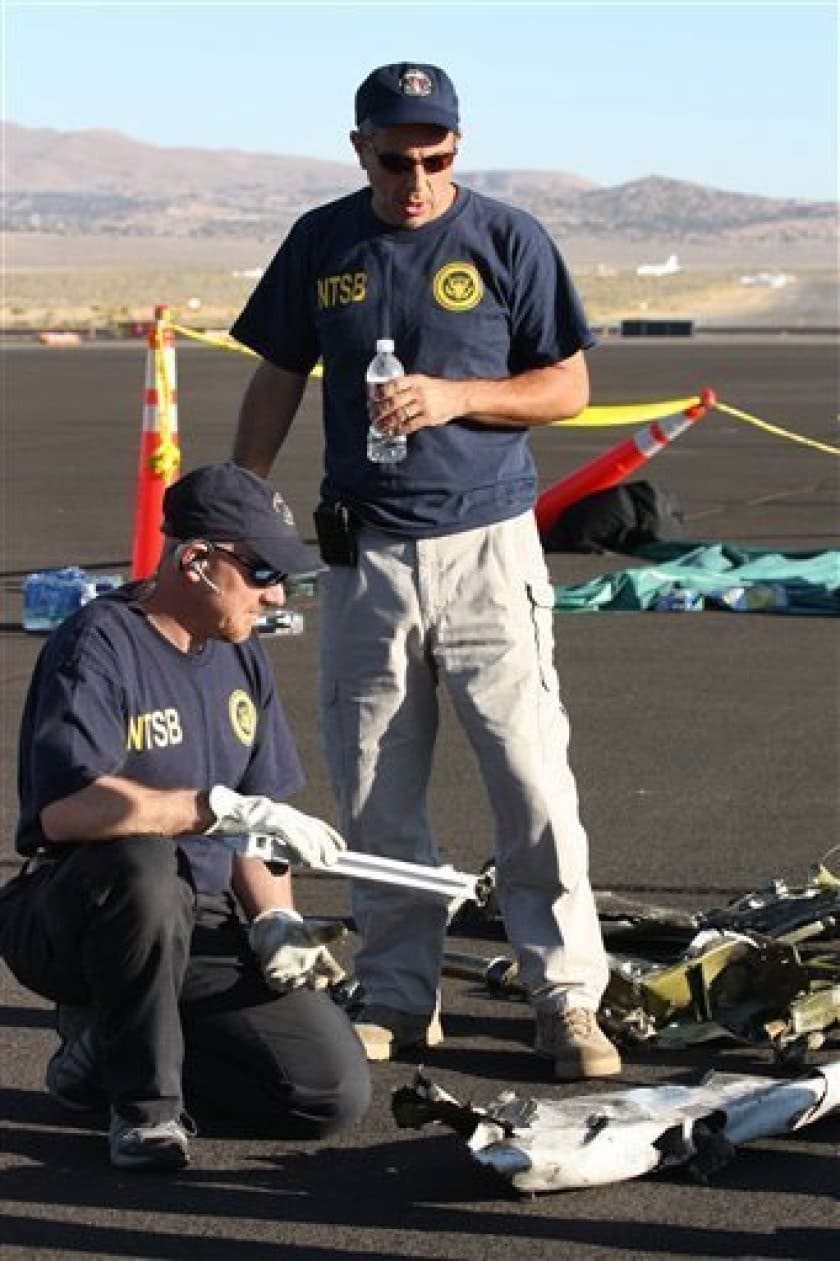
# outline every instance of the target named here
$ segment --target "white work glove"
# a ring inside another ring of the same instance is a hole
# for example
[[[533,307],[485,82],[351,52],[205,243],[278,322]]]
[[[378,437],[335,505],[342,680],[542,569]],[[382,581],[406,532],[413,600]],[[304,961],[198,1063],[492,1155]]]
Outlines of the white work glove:
[[[272,989],[284,994],[305,985],[315,989],[321,989],[344,978],[345,973],[324,944],[344,937],[347,931],[343,924],[333,921],[304,920],[297,911],[285,908],[273,908],[259,914],[250,925],[248,937],[250,947],[259,961],[265,980]]]
[[[216,785],[210,790],[209,805],[217,821],[207,830],[206,835],[232,835],[265,834],[278,838],[286,848],[288,860],[310,867],[328,867],[336,862],[341,852],[347,849],[346,843],[339,833],[324,821],[263,796],[243,796],[222,785]]]

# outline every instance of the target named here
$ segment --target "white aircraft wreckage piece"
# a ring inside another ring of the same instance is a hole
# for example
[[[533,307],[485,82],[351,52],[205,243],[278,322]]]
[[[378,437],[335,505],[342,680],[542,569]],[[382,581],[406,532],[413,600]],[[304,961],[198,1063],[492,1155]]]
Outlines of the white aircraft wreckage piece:
[[[499,1096],[486,1109],[460,1103],[419,1072],[412,1086],[395,1091],[391,1109],[400,1128],[420,1128],[429,1123],[443,1123],[463,1137],[474,1160],[505,1178],[517,1192],[526,1193],[579,1189],[628,1180],[662,1168],[685,1164],[694,1178],[704,1182],[733,1158],[737,1146],[762,1138],[787,1133],[819,1120],[840,1107],[840,1059],[787,1081],[749,1075],[709,1072],[697,1086],[670,1085],[572,1097],[561,1100],[520,1099],[510,1091]]]

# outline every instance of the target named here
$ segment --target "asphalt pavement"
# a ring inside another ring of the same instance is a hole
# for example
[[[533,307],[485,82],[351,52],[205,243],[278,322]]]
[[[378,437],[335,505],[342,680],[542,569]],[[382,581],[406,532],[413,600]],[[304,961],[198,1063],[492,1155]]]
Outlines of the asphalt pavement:
[[[177,1176],[128,1175],[108,1167],[101,1127],[64,1113],[43,1093],[43,1069],[55,1042],[50,1009],[0,968],[3,1079],[0,1088],[0,1256],[13,1258],[302,1258],[428,1258],[490,1261],[517,1252],[532,1258],[677,1257],[826,1258],[838,1255],[840,1118],[743,1149],[704,1186],[680,1167],[602,1188],[521,1198],[471,1160],[462,1143],[446,1129],[398,1130],[389,1111],[391,1091],[413,1079],[413,1059],[374,1067],[374,1105],[356,1131],[311,1145],[197,1138],[190,1168]],[[778,877],[801,883],[810,865],[837,842],[840,654],[834,618],[705,612],[557,614],[556,650],[596,888],[696,909],[709,908]],[[21,629],[21,581],[35,569],[68,564],[129,575],[145,364],[143,344],[93,344],[76,347],[7,346],[3,358],[4,432],[0,764],[3,785],[0,880],[13,874],[17,722],[40,639]],[[836,549],[838,541],[836,457],[714,411],[637,474],[669,489],[685,509],[685,537],[789,552]],[[837,344],[826,336],[608,340],[590,356],[595,403],[661,400],[691,395],[708,386],[734,408],[818,442],[837,445]],[[443,991],[444,1046],[425,1055],[425,1072],[452,1095],[483,1105],[504,1089],[549,1100],[604,1090],[607,1085],[557,1086],[529,1051],[530,1023],[525,1005],[449,977]],[[180,436],[185,469],[228,456],[237,407],[253,362],[244,355],[178,344]],[[492,827],[475,761],[445,702],[431,807],[443,860],[474,872],[491,856]],[[317,600],[303,605],[305,633],[266,641],[310,781],[294,804],[335,821],[318,734],[316,703]],[[689,1051],[639,1049],[627,1053],[620,1086],[695,1082],[709,1069],[780,1076],[792,1073],[757,1048],[712,1044]],[[309,538],[320,472],[320,387],[313,383],[273,476]],[[550,428],[532,436],[543,487],[622,440],[630,430]],[[346,883],[337,877],[301,876],[298,900],[306,913],[346,913]],[[575,582],[627,566],[624,556],[552,554],[548,560],[555,583]],[[475,925],[452,939],[452,948],[492,957],[506,945]],[[816,1064],[838,1056],[837,1039],[811,1057]],[[352,966],[352,939],[341,955]]]

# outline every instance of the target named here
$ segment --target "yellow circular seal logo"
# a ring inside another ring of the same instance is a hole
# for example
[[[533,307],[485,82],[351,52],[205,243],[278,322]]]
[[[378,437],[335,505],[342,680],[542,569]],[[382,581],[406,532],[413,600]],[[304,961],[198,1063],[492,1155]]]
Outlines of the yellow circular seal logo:
[[[433,293],[438,304],[448,311],[461,312],[471,310],[479,304],[484,294],[484,285],[478,270],[473,264],[465,262],[454,262],[446,265],[436,273],[433,283]]]
[[[256,732],[256,710],[253,702],[248,694],[241,690],[235,690],[229,698],[229,715],[233,731],[241,742],[248,746],[253,745]]]

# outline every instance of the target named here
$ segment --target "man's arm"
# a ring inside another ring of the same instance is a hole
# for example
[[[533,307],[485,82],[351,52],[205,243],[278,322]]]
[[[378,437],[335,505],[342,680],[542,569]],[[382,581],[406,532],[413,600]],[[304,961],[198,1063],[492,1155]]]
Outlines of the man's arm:
[[[191,790],[156,790],[119,777],[102,777],[79,791],[48,805],[41,813],[41,824],[45,836],[54,843],[104,842],[126,836],[172,837],[203,834],[216,820],[209,806],[207,792]],[[291,875],[273,875],[261,859],[250,859],[235,855],[233,861],[233,888],[249,920],[271,907],[293,908]]]
[[[245,392],[241,406],[233,453],[234,462],[264,477],[268,476],[274,460],[288,433],[305,389],[307,377],[281,369],[263,360],[257,368]]]
[[[154,836],[171,837],[203,834],[216,820],[209,806],[207,791],[190,789],[154,789],[119,776],[103,776],[76,792],[52,802],[41,811],[40,821],[43,832],[49,841],[57,844],[108,841],[127,836]]]
[[[232,884],[234,892],[247,918],[252,921],[259,914],[266,910],[279,907],[293,910],[292,884],[290,874],[274,875],[260,858],[246,858],[235,854],[233,862],[233,873]]]
[[[376,419],[380,426],[390,432],[409,434],[422,428],[444,424],[456,418],[465,418],[490,426],[507,425],[538,426],[572,418],[580,413],[589,401],[589,376],[583,352],[579,351],[567,359],[545,367],[532,369],[508,378],[493,380],[482,379],[457,381],[412,374],[381,387],[381,399],[378,403]]]

